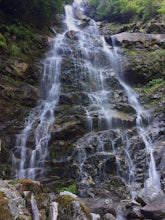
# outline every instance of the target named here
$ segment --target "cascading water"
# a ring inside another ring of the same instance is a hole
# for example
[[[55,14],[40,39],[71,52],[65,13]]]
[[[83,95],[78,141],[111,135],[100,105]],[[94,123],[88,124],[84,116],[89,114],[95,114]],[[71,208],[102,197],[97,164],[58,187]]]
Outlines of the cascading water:
[[[129,138],[133,136],[132,131],[128,131],[133,122],[129,122],[130,117],[116,109],[117,104],[115,98],[125,93],[127,97],[124,96],[122,102],[127,102],[131,109],[134,109],[136,113],[136,124],[137,132],[143,141],[150,156],[149,169],[149,179],[152,184],[160,188],[160,181],[156,169],[153,154],[153,150],[152,141],[149,135],[149,127],[150,121],[146,111],[139,103],[137,95],[134,91],[124,80],[121,73],[120,62],[121,57],[118,56],[117,47],[109,48],[104,39],[99,33],[97,29],[94,21],[83,15],[83,6],[82,1],[76,0],[72,6],[68,5],[65,8],[65,12],[66,18],[64,22],[66,25],[66,31],[62,34],[57,35],[53,41],[53,46],[44,62],[44,73],[41,82],[41,99],[37,107],[32,110],[25,125],[25,129],[18,136],[16,145],[13,151],[12,157],[13,169],[16,177],[22,178],[27,177],[33,179],[37,179],[42,178],[46,159],[48,155],[48,146],[53,124],[55,123],[54,112],[58,103],[60,94],[60,78],[63,61],[66,57],[73,63],[74,69],[73,77],[80,95],[79,100],[79,104],[82,108],[86,117],[86,134],[78,140],[73,155],[73,160],[79,164],[79,179],[81,183],[89,184],[91,177],[91,172],[95,182],[99,183],[113,173],[109,167],[113,166],[119,176],[128,187],[133,198],[135,197],[136,193],[135,185],[137,181],[136,174],[136,166],[133,159],[133,153],[130,151],[132,146]],[[80,11],[80,18],[76,15]],[[116,87],[119,94],[116,93]]]
[[[50,220],[57,220],[58,212],[58,203],[54,202],[53,201],[50,205]]]
[[[67,5],[66,10],[66,15],[69,19],[68,27],[77,34],[78,38],[76,40],[76,46],[75,50],[77,50],[76,61],[74,61],[75,68],[78,64],[81,68],[81,76],[79,75],[82,79],[80,82],[81,89],[87,98],[88,100],[88,104],[83,105],[87,120],[86,119],[87,129],[87,135],[78,140],[75,150],[75,160],[79,163],[80,175],[80,179],[82,183],[87,183],[90,176],[88,172],[85,167],[88,162],[89,158],[86,153],[87,145],[91,145],[92,142],[96,142],[94,151],[98,156],[102,158],[106,157],[109,158],[111,157],[110,148],[105,147],[106,143],[101,139],[104,139],[102,131],[107,131],[111,129],[115,129],[116,134],[123,136],[123,145],[126,141],[125,147],[122,152],[125,156],[127,161],[127,166],[130,171],[126,173],[122,170],[122,166],[117,158],[121,156],[117,150],[113,147],[113,153],[115,154],[120,176],[124,179],[128,179],[127,184],[132,186],[135,181],[134,171],[134,167],[133,163],[129,154],[129,148],[127,135],[117,129],[124,126],[119,118],[119,113],[114,110],[113,103],[113,92],[111,88],[107,83],[107,81],[114,77],[115,73],[110,62],[106,57],[107,55],[105,51],[105,44],[104,40],[97,30],[95,22],[92,20],[88,21],[89,24],[82,30],[78,25],[80,23],[73,17],[73,7]],[[106,134],[107,142],[114,147],[114,141],[112,137],[107,132]],[[104,167],[98,172],[98,179],[104,177]],[[130,186],[131,194],[135,194],[133,189]],[[97,126],[98,133],[94,133]],[[83,144],[86,140],[87,144]],[[76,10],[78,6],[76,3]],[[107,46],[106,50],[109,50]],[[101,56],[104,59],[100,59]]]
[[[149,111],[148,111],[142,106],[140,104],[138,100],[138,96],[137,94],[124,79],[123,75],[122,74],[122,66],[118,64],[121,64],[120,49],[119,47],[115,46],[115,39],[112,38],[113,46],[113,50],[108,50],[108,48],[105,43],[104,46],[106,53],[109,57],[109,58],[112,63],[117,75],[117,78],[124,89],[127,95],[129,103],[135,110],[136,112],[136,122],[137,130],[139,135],[142,139],[146,147],[147,154],[150,156],[149,165],[149,174],[148,172],[149,180],[149,184],[158,187],[160,190],[160,179],[159,175],[156,170],[156,167],[154,158],[153,153],[154,147],[152,139],[152,134],[150,134],[151,123]]]
[[[36,201],[33,194],[31,196],[31,206],[33,217],[34,220],[39,220],[40,219],[40,215],[37,205]]]
[[[119,83],[118,87],[121,87],[126,95],[128,104],[136,111],[136,124],[137,132],[143,141],[150,156],[149,169],[149,174],[148,174],[151,185],[156,185],[159,189],[160,185],[160,181],[159,176],[156,170],[153,154],[153,146],[152,141],[149,135],[150,121],[147,111],[139,104],[136,92],[125,82],[121,75],[121,62],[117,52],[118,48],[113,44],[113,48],[109,48],[102,36],[100,36],[94,21],[90,20],[86,26],[81,29],[78,20],[74,18],[70,18],[70,23],[68,26],[77,33],[77,50],[78,50],[76,58],[75,67],[78,62],[81,67],[81,75],[83,79],[80,82],[81,89],[88,98],[88,104],[83,105],[87,120],[87,134],[78,140],[75,150],[75,160],[79,163],[80,169],[80,180],[87,183],[90,178],[90,170],[87,165],[91,159],[91,152],[100,157],[110,157],[110,145],[115,156],[119,175],[128,186],[133,199],[136,195],[136,167],[133,161],[131,153],[131,146],[128,135],[129,131],[125,132],[121,130],[127,126],[122,120],[120,120],[119,112],[114,109],[113,97],[114,93],[112,88],[114,83],[110,85],[109,81],[113,79],[115,84]],[[120,150],[116,148],[113,137],[107,133],[113,132],[120,136],[122,144]],[[106,176],[104,173],[104,164],[101,170],[97,170],[97,180]],[[123,166],[120,161],[124,154],[126,170]],[[73,16],[73,7],[69,6],[69,15]],[[107,142],[104,142],[103,133],[106,133],[107,139]],[[81,10],[80,6],[76,4],[75,8]],[[108,141],[109,145],[109,150],[106,146]],[[100,176],[99,172],[103,172]],[[96,144],[91,145],[92,142]]]
[[[47,149],[54,121],[55,121],[54,112],[58,103],[60,94],[60,83],[61,65],[62,59],[61,50],[64,46],[64,34],[59,34],[52,40],[52,48],[48,54],[47,58],[44,61],[44,71],[43,76],[41,82],[41,98],[39,101],[37,106],[31,111],[29,116],[26,121],[24,130],[19,134],[16,141],[16,145],[13,150],[12,155],[12,164],[14,176],[18,178],[23,178],[25,177],[33,179],[38,179],[43,177],[45,162],[48,155],[48,149]],[[33,144],[29,143],[29,140],[33,142]]]

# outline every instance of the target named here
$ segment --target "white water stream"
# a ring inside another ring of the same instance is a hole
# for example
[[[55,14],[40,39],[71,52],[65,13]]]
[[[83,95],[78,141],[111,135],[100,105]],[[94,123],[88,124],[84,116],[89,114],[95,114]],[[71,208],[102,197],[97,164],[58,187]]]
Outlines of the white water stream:
[[[49,220],[57,220],[58,212],[58,203],[56,202],[52,202],[50,205],[50,216]]]
[[[31,206],[32,210],[33,220],[40,220],[40,215],[36,201],[33,194],[31,196]]]
[[[160,177],[157,171],[153,154],[154,146],[152,140],[152,135],[150,132],[151,122],[150,118],[151,118],[149,111],[142,106],[138,100],[138,95],[124,79],[122,70],[121,61],[119,61],[123,58],[120,56],[120,48],[118,47],[113,43],[113,50],[109,50],[108,47],[104,41],[104,49],[110,61],[113,65],[117,78],[124,89],[127,95],[129,103],[135,110],[136,112],[136,122],[137,130],[139,135],[142,139],[145,145],[147,153],[150,157],[149,162],[149,172],[148,177],[149,175],[149,181],[150,185],[153,185],[159,188],[160,188]],[[115,39],[112,38],[112,42],[115,42]]]
[[[48,144],[50,137],[52,129],[53,124],[55,120],[54,116],[54,112],[58,103],[59,98],[60,94],[60,82],[59,78],[61,73],[61,65],[62,57],[58,54],[58,50],[62,47],[64,35],[59,34],[52,42],[52,48],[49,53],[47,57],[44,61],[44,69],[43,76],[41,82],[41,97],[39,101],[37,106],[31,111],[25,123],[25,127],[22,132],[18,135],[15,148],[13,149],[12,160],[12,164],[14,176],[18,178],[26,178],[36,179],[43,178],[45,161],[48,155]]]
[[[87,131],[90,135],[94,132],[93,127],[97,125],[97,131],[103,131],[113,129],[122,136],[124,147],[124,155],[127,160],[129,173],[125,178],[121,176],[129,186],[133,198],[136,194],[134,189],[131,185],[136,182],[135,169],[130,153],[130,147],[128,138],[126,134],[117,130],[121,125],[119,121],[114,119],[118,118],[118,112],[113,109],[112,99],[113,97],[113,91],[108,85],[107,80],[113,76],[120,84],[123,88],[128,98],[130,106],[136,110],[136,125],[138,133],[145,145],[150,158],[149,163],[149,175],[150,183],[160,188],[160,180],[157,172],[153,155],[153,144],[148,132],[149,132],[150,118],[147,111],[139,104],[137,93],[123,80],[121,72],[120,63],[121,58],[118,54],[119,49],[114,45],[113,49],[109,48],[104,39],[99,33],[93,20],[88,20],[88,24],[84,28],[80,28],[80,20],[74,17],[74,13],[75,7],[82,11],[82,1],[74,1],[74,7],[68,5],[64,8],[66,17],[64,22],[66,25],[66,31],[62,34],[58,34],[54,39],[52,43],[52,48],[44,62],[44,71],[41,83],[41,98],[38,103],[37,107],[32,110],[25,124],[24,130],[18,135],[16,145],[13,150],[12,159],[12,163],[15,177],[22,178],[26,177],[33,179],[38,179],[43,177],[45,164],[48,154],[48,144],[51,134],[53,123],[55,123],[54,112],[58,103],[60,94],[60,81],[61,67],[63,56],[66,47],[69,49],[71,58],[73,54],[71,46],[65,40],[65,36],[66,32],[71,31],[77,36],[76,43],[77,56],[74,62],[76,68],[77,64],[81,66],[80,74],[83,80],[80,81],[82,91],[88,98],[88,104],[82,106],[85,112],[87,120]],[[85,150],[78,141],[76,149],[78,152],[78,161],[80,165],[80,177],[82,182],[88,179],[88,172],[83,168],[87,158]],[[118,166],[119,174],[124,171],[120,162],[118,152],[113,145],[113,139],[109,134],[109,141],[111,142]],[[105,150],[105,145],[98,135],[96,149],[98,153],[110,155]],[[63,53],[59,53],[62,49]]]
[[[131,107],[135,109],[136,113],[136,123],[137,131],[139,135],[142,139],[146,147],[147,154],[149,154],[149,168],[148,175],[150,184],[160,188],[160,179],[156,169],[153,153],[154,146],[151,138],[149,134],[149,131],[151,123],[149,114],[147,110],[143,108],[138,99],[138,95],[125,81],[122,76],[121,60],[122,58],[119,54],[119,48],[113,45],[113,49],[108,47],[108,46],[105,42],[104,38],[100,36],[94,21],[90,21],[90,25],[82,30],[76,26],[76,19],[70,19],[70,27],[74,27],[72,29],[79,32],[79,37],[78,42],[81,52],[83,56],[83,62],[80,60],[83,66],[83,70],[81,74],[83,74],[86,81],[83,91],[87,93],[89,99],[90,105],[84,106],[87,118],[87,125],[88,132],[92,132],[92,128],[94,123],[93,119],[93,115],[97,115],[98,119],[98,128],[100,131],[120,126],[117,121],[115,125],[113,119],[117,116],[117,112],[113,111],[111,104],[110,99],[112,91],[106,84],[106,80],[109,74],[114,74],[116,78],[120,84],[123,88],[128,98],[128,101]],[[123,152],[128,163],[129,174],[124,181],[130,186],[130,191],[133,198],[136,196],[136,189],[132,186],[136,183],[135,170],[135,166],[130,155],[129,140],[126,134],[123,138],[123,143],[125,143],[125,147]],[[83,168],[87,158],[85,150],[82,146],[81,148],[78,142],[77,149],[79,152],[80,169],[80,173],[84,174],[82,181],[87,181],[88,175]],[[106,57],[109,61],[110,65],[113,69],[106,70],[106,64],[99,58],[101,54]],[[104,152],[104,143],[99,144],[98,152]],[[120,171],[122,168],[119,161],[118,166]],[[71,11],[71,7],[69,7],[69,11]],[[120,161],[117,158],[116,156],[116,160]],[[78,56],[77,59],[81,59]],[[122,132],[120,136],[123,136]],[[116,151],[114,148],[114,154]],[[91,50],[93,52],[91,55]],[[113,43],[113,37],[112,40]]]

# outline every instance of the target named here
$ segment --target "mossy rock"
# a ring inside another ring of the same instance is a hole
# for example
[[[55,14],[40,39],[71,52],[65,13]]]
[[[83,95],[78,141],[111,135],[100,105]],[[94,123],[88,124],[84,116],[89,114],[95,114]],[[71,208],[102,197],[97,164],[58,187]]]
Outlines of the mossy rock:
[[[29,191],[35,193],[33,194],[41,193],[43,191],[43,187],[38,181],[34,181],[30,179],[28,179],[24,178],[26,179],[22,179],[16,180],[16,182],[15,183],[21,194],[25,191]]]
[[[134,85],[143,84],[143,85],[154,79],[161,78],[165,78],[165,50],[158,48],[156,50],[151,48],[150,50],[148,49],[128,49],[124,48],[123,53],[124,51],[123,63],[125,80]]]
[[[0,214],[1,212],[0,216],[0,220],[11,220],[11,214],[8,207],[8,203],[6,198],[3,192],[0,191]]]
[[[48,193],[38,193],[40,194],[36,194],[35,198],[37,202],[38,206],[39,211],[40,210],[45,209],[43,210],[47,209],[45,210],[49,211],[50,198]]]
[[[79,220],[92,220],[92,215],[91,217],[90,211],[87,206],[86,206],[76,198],[71,195],[61,195],[56,199],[56,203],[57,201],[59,205],[59,215],[58,220],[66,220],[70,219]]]

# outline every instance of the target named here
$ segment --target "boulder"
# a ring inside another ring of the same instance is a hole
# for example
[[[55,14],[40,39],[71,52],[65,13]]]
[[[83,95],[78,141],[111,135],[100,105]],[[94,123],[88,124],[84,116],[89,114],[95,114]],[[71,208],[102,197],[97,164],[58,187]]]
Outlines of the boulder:
[[[154,34],[138,33],[134,33],[122,32],[124,33],[120,33],[112,36],[113,39],[115,40],[116,44],[120,45],[127,44],[131,43],[138,46],[139,48],[140,46],[141,45],[145,45],[143,44],[149,43],[153,44],[154,43],[158,44],[159,43],[165,38],[165,34]],[[136,44],[137,42],[138,44]],[[139,44],[139,46],[137,45]]]
[[[154,203],[158,202],[159,203],[160,201],[164,202],[165,200],[165,195],[162,190],[157,187],[157,186],[150,184],[150,180],[147,180],[145,184],[144,183],[144,188],[141,190],[137,196],[136,201],[143,205],[143,206],[154,202]]]
[[[103,220],[116,220],[116,217],[109,213],[108,213],[103,216]]]
[[[146,32],[148,33],[161,34],[165,34],[165,27],[164,23],[156,22],[152,22],[151,24],[146,27]]]
[[[141,209],[142,214],[147,218],[149,218],[155,220],[161,220],[165,219],[165,200],[161,201],[161,199],[156,201],[155,201],[145,206]]]
[[[82,203],[73,195],[69,193],[64,193],[60,195],[59,196],[56,200],[56,201],[58,204],[58,220],[73,220],[71,219],[78,220],[92,220],[92,215],[91,215],[89,210],[87,206],[86,206]]]
[[[65,33],[67,34],[64,35],[68,36],[66,37],[72,40],[78,40],[79,36],[78,38],[78,32],[71,30]]]

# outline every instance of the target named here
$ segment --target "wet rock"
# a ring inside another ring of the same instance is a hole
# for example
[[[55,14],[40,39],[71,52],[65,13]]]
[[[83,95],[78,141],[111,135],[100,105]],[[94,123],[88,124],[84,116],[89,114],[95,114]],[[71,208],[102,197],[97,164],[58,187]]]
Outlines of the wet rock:
[[[128,204],[127,206],[127,214],[128,212],[127,216],[128,218],[133,219],[143,219],[144,217],[141,212],[141,211],[140,207],[134,206],[136,207],[132,206],[131,209],[128,209]]]
[[[66,31],[66,35],[69,39],[74,40],[78,40],[78,32],[71,30],[67,32]]]
[[[56,203],[57,201],[59,205],[59,209],[58,220],[69,220],[73,219],[78,220],[92,220],[92,217],[88,208],[76,198],[72,195],[68,194],[62,194],[64,195],[60,195],[56,200]]]
[[[4,212],[1,212],[1,217],[4,213],[5,217],[1,219],[7,219],[5,220],[16,218],[21,219],[23,215],[27,220],[31,220],[31,215],[29,211],[27,209],[25,203],[25,199],[22,198],[20,194],[13,185],[10,184],[9,181],[0,181],[0,194],[1,196],[0,201],[1,199],[0,204],[1,202],[0,210],[4,209]],[[4,194],[1,195],[1,193],[2,193]]]
[[[157,200],[159,201],[153,202],[145,206],[141,209],[142,214],[147,218],[149,218],[155,220],[161,220],[165,219],[165,200],[163,201],[159,200],[161,201]]]
[[[108,213],[103,216],[103,220],[116,220],[116,217],[109,213]]]
[[[80,20],[90,21],[90,18],[85,15],[82,10],[78,8],[74,8],[74,12],[77,18]]]
[[[159,201],[165,201],[165,194],[156,186],[150,184],[149,180],[147,180],[145,184],[143,189],[141,191],[137,196],[136,201],[140,203],[143,206],[147,204],[149,204],[156,201],[158,202]]]
[[[99,214],[91,213],[92,217],[92,220],[100,220],[100,215]]]
[[[89,208],[92,213],[99,214],[101,219],[103,219],[103,215],[104,216],[108,213],[114,217],[115,219],[116,214],[115,207],[113,207],[113,203],[111,199],[108,197],[101,198],[99,197],[94,197],[96,198],[91,199],[93,198],[81,198],[82,202],[88,207],[89,207]]]
[[[60,140],[68,139],[69,135],[71,137],[74,137],[76,133],[77,135],[78,133],[80,134],[84,133],[84,129],[81,127],[82,123],[81,121],[72,121],[74,122],[69,122],[65,123],[62,127],[56,129],[52,134],[52,138],[58,140],[62,139]],[[79,128],[81,129],[78,129]]]

